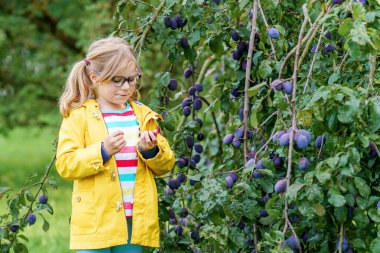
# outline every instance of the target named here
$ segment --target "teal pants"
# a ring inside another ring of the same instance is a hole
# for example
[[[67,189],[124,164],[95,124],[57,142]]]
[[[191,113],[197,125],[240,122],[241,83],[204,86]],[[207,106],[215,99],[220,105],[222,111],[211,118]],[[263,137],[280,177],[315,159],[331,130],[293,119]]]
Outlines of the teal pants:
[[[134,244],[130,244],[132,232],[132,218],[127,218],[128,228],[128,233],[129,237],[128,240],[128,244],[120,245],[107,248],[88,250],[79,250],[75,252],[77,253],[142,253],[144,248],[140,245]]]

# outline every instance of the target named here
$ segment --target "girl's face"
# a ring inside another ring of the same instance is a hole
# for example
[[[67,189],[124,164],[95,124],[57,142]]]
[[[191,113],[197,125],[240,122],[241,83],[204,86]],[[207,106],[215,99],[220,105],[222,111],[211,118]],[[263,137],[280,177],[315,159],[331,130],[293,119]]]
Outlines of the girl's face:
[[[125,108],[125,104],[133,93],[138,79],[140,75],[136,67],[127,67],[121,72],[116,74],[109,79],[101,82],[95,82],[97,85],[97,92],[98,94],[97,101],[103,110],[117,110]]]

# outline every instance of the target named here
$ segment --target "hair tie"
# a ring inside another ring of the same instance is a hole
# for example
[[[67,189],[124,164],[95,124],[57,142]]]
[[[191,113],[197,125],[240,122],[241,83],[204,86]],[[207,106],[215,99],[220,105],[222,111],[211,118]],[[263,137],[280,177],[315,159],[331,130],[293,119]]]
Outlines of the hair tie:
[[[86,66],[90,65],[90,61],[88,59],[84,59],[84,62]]]

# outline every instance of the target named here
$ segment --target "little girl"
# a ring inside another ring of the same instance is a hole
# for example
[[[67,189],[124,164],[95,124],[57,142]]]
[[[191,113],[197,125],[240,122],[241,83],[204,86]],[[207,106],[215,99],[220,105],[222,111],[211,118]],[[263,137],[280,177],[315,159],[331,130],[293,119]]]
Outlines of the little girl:
[[[175,160],[174,155],[167,141],[161,134],[156,120],[163,120],[160,114],[153,111],[148,107],[137,101],[136,83],[141,75],[141,71],[131,48],[124,40],[116,37],[109,37],[93,42],[85,59],[75,64],[67,80],[65,88],[59,102],[60,111],[64,118],[60,129],[58,142],[56,168],[62,179],[73,180],[72,209],[70,221],[70,248],[79,253],[101,253],[142,252],[143,246],[159,247],[158,198],[154,176],[162,175],[172,170]]]

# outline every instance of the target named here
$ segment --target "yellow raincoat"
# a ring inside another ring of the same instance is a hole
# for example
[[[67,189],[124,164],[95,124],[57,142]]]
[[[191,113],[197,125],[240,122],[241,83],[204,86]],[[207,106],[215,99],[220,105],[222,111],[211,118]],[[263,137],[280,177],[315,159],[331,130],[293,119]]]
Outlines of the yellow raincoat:
[[[70,249],[98,249],[127,243],[128,238],[127,221],[124,213],[121,188],[118,176],[115,158],[113,157],[103,165],[101,150],[101,142],[109,135],[97,102],[90,99],[77,109],[73,110],[68,117],[64,118],[60,129],[58,142],[56,168],[61,177],[68,180],[73,180],[72,205],[70,228]],[[167,173],[172,170],[175,162],[174,154],[167,141],[162,135],[158,134],[157,139],[158,153],[154,158],[144,159],[142,155],[138,150],[138,164],[134,192],[134,199],[131,243],[151,247],[160,247],[160,233],[158,218],[158,198],[154,176],[159,176]],[[163,120],[162,116],[141,103],[134,101],[129,101],[138,121],[141,132],[158,128],[155,119]]]

